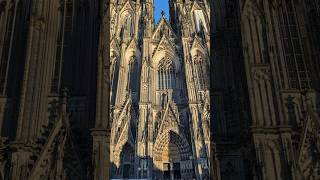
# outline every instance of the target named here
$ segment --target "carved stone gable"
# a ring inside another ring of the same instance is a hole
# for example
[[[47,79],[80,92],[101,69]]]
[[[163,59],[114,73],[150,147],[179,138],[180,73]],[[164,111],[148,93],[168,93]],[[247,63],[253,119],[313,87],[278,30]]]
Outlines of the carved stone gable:
[[[168,22],[165,18],[162,18],[159,23],[154,32],[153,31],[152,39],[156,39],[160,38],[164,35],[166,35],[170,38],[176,38],[176,36],[173,30]]]
[[[192,7],[191,6],[191,11],[198,10],[203,10],[202,4],[201,6],[198,1],[194,1]]]
[[[191,49],[199,49],[205,52],[206,52],[205,46],[204,46],[202,42],[198,36],[195,36],[195,37],[192,44]]]
[[[135,11],[134,10],[131,0],[126,0],[126,1],[120,11],[120,15],[123,11],[129,10],[131,12]]]
[[[136,50],[137,48],[137,43],[134,37],[129,44],[127,48],[127,52],[129,50]]]
[[[169,52],[173,54],[175,54],[176,50],[175,46],[172,43],[165,35],[161,38],[161,40],[159,44],[155,50],[153,54],[154,55],[159,52],[160,53],[164,51]]]
[[[160,123],[161,123],[158,133],[159,134],[160,134],[165,131],[169,129],[171,129],[176,132],[179,132],[180,127],[180,123],[178,117],[179,119],[179,114],[177,114],[177,110],[175,106],[176,105],[172,103],[168,103],[164,114],[162,119]]]

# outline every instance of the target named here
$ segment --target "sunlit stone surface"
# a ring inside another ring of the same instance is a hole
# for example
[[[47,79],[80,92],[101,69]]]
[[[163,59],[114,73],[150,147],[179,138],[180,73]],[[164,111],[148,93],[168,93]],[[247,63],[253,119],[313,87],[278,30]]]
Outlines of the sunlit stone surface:
[[[111,25],[112,29],[111,48],[111,106],[112,127],[111,136],[111,177],[115,179],[128,178],[173,179],[209,179],[210,136],[209,129],[210,109],[209,92],[209,34],[209,7],[206,1],[196,2],[187,1],[180,3],[169,1],[170,13],[170,19],[166,18],[164,11],[159,22],[154,22],[154,6],[153,1],[119,1],[111,6]]]

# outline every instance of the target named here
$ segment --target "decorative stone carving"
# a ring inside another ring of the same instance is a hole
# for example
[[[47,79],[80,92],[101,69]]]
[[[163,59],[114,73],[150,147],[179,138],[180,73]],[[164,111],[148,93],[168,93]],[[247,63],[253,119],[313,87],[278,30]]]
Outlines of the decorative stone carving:
[[[257,81],[262,80],[266,81],[270,81],[271,79],[270,69],[267,67],[254,67],[252,68],[252,72],[253,78]]]

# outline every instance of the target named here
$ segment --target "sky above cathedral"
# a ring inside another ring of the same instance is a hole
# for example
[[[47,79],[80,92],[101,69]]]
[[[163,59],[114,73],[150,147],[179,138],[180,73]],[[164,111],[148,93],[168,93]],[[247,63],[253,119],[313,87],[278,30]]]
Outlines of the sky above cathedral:
[[[169,5],[168,0],[154,0],[154,9],[155,13],[154,15],[156,24],[160,19],[162,15],[161,14],[162,10],[164,11],[167,19],[169,19]]]

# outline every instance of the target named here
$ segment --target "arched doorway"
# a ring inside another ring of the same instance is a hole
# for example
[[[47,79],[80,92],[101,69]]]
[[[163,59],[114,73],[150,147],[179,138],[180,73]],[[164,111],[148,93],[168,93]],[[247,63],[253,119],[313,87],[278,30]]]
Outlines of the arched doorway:
[[[134,169],[134,164],[135,154],[134,147],[133,147],[128,143],[126,143],[120,151],[120,160],[119,164],[112,164],[112,175],[111,177],[115,179],[129,179],[134,178],[135,174]]]
[[[134,176],[134,151],[133,147],[131,147],[127,142],[123,149],[121,153],[121,162],[120,167],[121,165],[121,170],[122,178],[133,178]]]
[[[163,175],[163,179],[172,179],[173,176],[173,179],[181,179],[181,168],[180,161],[181,163],[180,153],[178,148],[177,145],[172,142],[169,142],[164,148],[162,154]]]
[[[155,167],[159,170],[157,177],[164,180],[172,180],[187,179],[192,177],[192,162],[190,159],[191,154],[191,150],[188,143],[185,138],[173,131],[168,131],[163,133],[162,133],[156,141],[155,145],[154,158]]]

